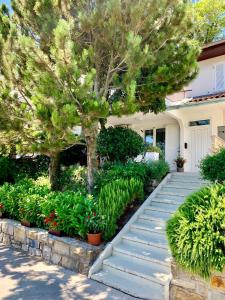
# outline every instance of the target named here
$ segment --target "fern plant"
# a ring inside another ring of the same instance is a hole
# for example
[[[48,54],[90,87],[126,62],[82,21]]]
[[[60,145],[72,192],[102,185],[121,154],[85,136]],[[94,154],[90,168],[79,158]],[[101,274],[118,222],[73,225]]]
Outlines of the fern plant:
[[[216,184],[209,187],[202,188],[201,190],[189,196],[174,215],[167,223],[167,233],[170,246],[173,255],[178,264],[187,270],[204,278],[208,279],[213,271],[222,271],[225,265],[225,185],[220,184]]]

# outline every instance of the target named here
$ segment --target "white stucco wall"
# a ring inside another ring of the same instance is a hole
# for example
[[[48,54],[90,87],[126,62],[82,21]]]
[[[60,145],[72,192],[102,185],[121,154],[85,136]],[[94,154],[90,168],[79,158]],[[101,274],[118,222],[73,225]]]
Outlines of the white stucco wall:
[[[185,89],[190,91],[186,93],[186,97],[194,97],[203,95],[212,94],[218,92],[215,87],[215,66],[216,64],[221,62],[225,63],[225,55],[213,58],[202,61],[199,62],[199,73],[196,79],[191,82]]]
[[[211,104],[205,105],[193,106],[186,108],[180,108],[169,112],[180,122],[181,129],[181,140],[180,144],[181,154],[187,161],[185,165],[185,171],[193,171],[191,168],[191,157],[192,155],[190,146],[191,142],[190,137],[191,135],[189,123],[191,121],[203,120],[208,119],[210,120],[210,139],[213,135],[217,135],[218,131],[218,126],[222,126],[225,125],[225,120],[224,116],[225,108],[225,103],[218,104]],[[188,143],[188,148],[184,150],[184,143]],[[212,146],[211,149],[208,149],[210,153],[212,150]]]

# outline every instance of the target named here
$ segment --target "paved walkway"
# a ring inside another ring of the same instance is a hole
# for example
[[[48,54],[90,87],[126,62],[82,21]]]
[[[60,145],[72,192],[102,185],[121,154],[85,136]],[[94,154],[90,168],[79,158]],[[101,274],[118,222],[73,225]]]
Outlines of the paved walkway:
[[[0,300],[62,300],[74,299],[79,300],[81,299],[102,300],[108,299],[113,300],[132,300],[136,299],[92,280],[87,279],[86,277],[64,269],[64,268],[48,264],[38,259],[32,257],[28,257],[25,253],[8,248],[0,244]]]

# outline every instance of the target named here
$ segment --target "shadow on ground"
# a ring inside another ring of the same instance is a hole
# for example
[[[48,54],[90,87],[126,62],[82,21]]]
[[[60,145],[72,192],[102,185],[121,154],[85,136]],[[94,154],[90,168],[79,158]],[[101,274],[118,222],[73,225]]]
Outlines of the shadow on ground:
[[[75,273],[60,267],[48,264],[38,259],[26,255],[26,253],[14,250],[12,248],[8,248],[0,244],[0,300],[42,300],[81,299],[102,300],[106,299],[119,300],[131,300],[136,299],[92,280],[87,279],[85,276]]]

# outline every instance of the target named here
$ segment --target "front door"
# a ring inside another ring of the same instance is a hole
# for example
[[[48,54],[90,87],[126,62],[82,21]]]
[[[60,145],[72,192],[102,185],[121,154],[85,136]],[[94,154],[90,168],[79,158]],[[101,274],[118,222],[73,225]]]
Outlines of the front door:
[[[191,171],[194,172],[198,172],[201,159],[211,152],[211,134],[210,125],[205,125],[201,126],[196,126],[190,127],[190,145],[191,165]]]

